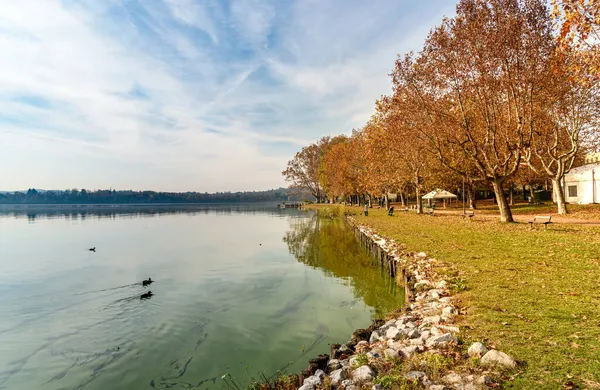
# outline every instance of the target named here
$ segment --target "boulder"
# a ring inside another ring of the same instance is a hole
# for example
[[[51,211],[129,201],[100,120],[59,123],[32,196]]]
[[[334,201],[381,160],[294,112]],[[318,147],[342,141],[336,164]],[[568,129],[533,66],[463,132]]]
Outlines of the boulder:
[[[297,389],[299,390],[315,390],[315,386],[310,384],[303,384],[302,386]]]
[[[481,359],[481,364],[485,366],[498,366],[508,368],[515,368],[517,364],[513,358],[507,354],[500,351],[495,350],[491,349]]]
[[[432,385],[427,389],[432,390],[450,390],[450,388],[444,385],[436,384],[434,385]]]
[[[332,359],[328,362],[327,369],[330,373],[331,372],[339,369],[342,368],[342,365],[338,359]]]
[[[315,372],[314,376],[318,377],[321,381],[324,379],[326,375],[324,371],[319,369]]]
[[[370,359],[376,359],[381,357],[381,356],[378,352],[374,351],[370,351],[366,353],[366,356]]]
[[[494,384],[494,380],[490,376],[484,375],[483,375],[478,378],[477,377],[476,383],[481,385],[490,386],[493,384]]]
[[[434,336],[429,338],[426,343],[426,346],[430,348],[434,347],[438,347],[446,344],[452,342],[457,343],[457,338],[450,333],[446,333],[438,336]]]
[[[343,369],[339,369],[335,370],[330,373],[330,378],[332,386],[337,386],[343,381],[347,378],[346,377]]]
[[[390,327],[386,332],[386,336],[385,334],[386,339],[393,339],[395,340],[400,338],[401,333],[399,329],[395,327]]]
[[[435,316],[424,317],[423,319],[423,323],[432,324],[439,324],[441,320],[441,318],[439,315],[435,315]]]
[[[420,337],[421,333],[418,329],[411,329],[408,333],[407,335],[409,339],[416,339]]]
[[[442,309],[442,315],[446,317],[451,317],[454,313],[454,308],[449,306]]]
[[[381,340],[382,338],[380,334],[376,331],[372,332],[370,337],[369,340],[369,344],[373,344]]]
[[[410,371],[405,374],[405,378],[412,381],[419,381],[426,377],[426,373],[421,371]]]
[[[411,339],[410,341],[410,345],[419,346],[423,345],[426,343],[420,338],[416,338],[418,339]]]
[[[426,341],[431,336],[431,332],[426,330],[421,333],[421,337],[420,335],[421,340]]]
[[[415,345],[411,346],[405,347],[401,349],[400,348],[400,352],[407,358],[411,358],[410,357],[415,354],[418,349],[418,346],[414,346]]]
[[[355,381],[360,381],[364,382],[367,381],[371,381],[375,375],[375,373],[370,366],[366,365],[364,365],[360,367],[353,371],[352,375],[352,379]]]
[[[446,375],[442,378],[442,381],[447,383],[450,384],[457,384],[462,382],[462,378],[459,374],[455,373],[451,373]]]
[[[313,375],[305,379],[304,380],[303,385],[308,385],[315,386],[319,385],[323,382],[322,378],[319,377],[315,375]]]
[[[384,356],[388,359],[396,359],[400,357],[399,352],[396,350],[389,348],[384,351]]]
[[[483,344],[479,342],[475,342],[469,347],[468,352],[469,356],[474,357],[481,357],[485,355],[488,351],[488,350]]]

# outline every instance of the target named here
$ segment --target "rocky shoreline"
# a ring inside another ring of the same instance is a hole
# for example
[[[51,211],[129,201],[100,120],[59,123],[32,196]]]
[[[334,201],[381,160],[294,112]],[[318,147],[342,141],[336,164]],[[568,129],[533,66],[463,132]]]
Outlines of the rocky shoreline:
[[[389,315],[387,321],[376,319],[369,328],[356,330],[346,344],[331,344],[330,355],[323,354],[309,361],[309,367],[299,375],[290,376],[286,388],[297,388],[301,390],[334,389],[367,389],[400,388],[441,390],[446,389],[473,389],[500,388],[504,376],[517,367],[516,360],[503,352],[488,348],[478,341],[468,346],[460,336],[460,330],[456,323],[461,311],[455,304],[452,295],[453,284],[444,279],[436,270],[446,269],[445,265],[423,252],[417,253],[404,251],[400,245],[383,237],[368,227],[358,225],[355,219],[350,216],[346,219],[362,238],[362,245],[377,246],[377,256],[390,271],[390,276],[395,276],[402,269],[408,293],[407,307]]]

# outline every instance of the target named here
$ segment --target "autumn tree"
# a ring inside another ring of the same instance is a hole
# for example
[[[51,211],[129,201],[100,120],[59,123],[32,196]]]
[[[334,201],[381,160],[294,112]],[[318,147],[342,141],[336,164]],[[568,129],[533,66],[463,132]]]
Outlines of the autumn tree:
[[[457,17],[447,19],[430,33],[423,51],[415,58],[410,55],[398,59],[393,75],[395,92],[409,93],[416,104],[415,109],[425,113],[423,125],[419,127],[428,139],[431,147],[446,166],[464,176],[468,174],[464,166],[456,163],[465,160],[470,161],[469,167],[475,167],[479,177],[493,186],[503,222],[512,222],[513,218],[503,188],[505,181],[518,170],[522,155],[532,132],[537,103],[544,92],[537,87],[550,75],[550,60],[554,47],[549,14],[542,0],[461,0],[457,6]]]
[[[282,173],[286,180],[290,183],[290,187],[302,190],[307,189],[316,198],[317,202],[321,201],[323,197],[322,187],[320,185],[319,170],[322,158],[332,140],[329,136],[322,138],[317,142],[302,148],[302,150],[295,155],[293,159],[288,162],[287,167]]]

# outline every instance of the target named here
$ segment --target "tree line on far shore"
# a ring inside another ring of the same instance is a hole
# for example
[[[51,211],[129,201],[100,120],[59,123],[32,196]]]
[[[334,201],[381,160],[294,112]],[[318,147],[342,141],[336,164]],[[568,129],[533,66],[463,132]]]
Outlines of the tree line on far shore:
[[[232,192],[203,193],[195,192],[165,192],[121,190],[101,190],[91,191],[84,189],[75,189],[60,191],[39,191],[35,189],[30,189],[25,192],[14,192],[0,193],[0,204],[138,204],[161,203],[230,203],[253,202],[281,202],[291,200],[302,200],[303,195],[286,188],[281,188],[264,191]]]
[[[459,0],[455,17],[443,19],[440,25],[431,30],[420,52],[398,56],[391,74],[392,93],[377,100],[374,112],[368,122],[350,135],[329,136],[303,148],[288,164],[283,174],[292,187],[308,189],[319,200],[327,199],[340,201],[357,198],[385,197],[389,193],[415,193],[418,212],[422,212],[421,197],[425,190],[438,187],[457,188],[465,183],[470,202],[474,206],[475,188],[487,187],[493,189],[503,222],[514,221],[505,192],[516,185],[532,186],[551,181],[559,214],[567,214],[562,183],[563,176],[573,167],[581,164],[586,153],[598,150],[600,114],[600,7],[597,0],[556,0],[551,11],[544,0]]]

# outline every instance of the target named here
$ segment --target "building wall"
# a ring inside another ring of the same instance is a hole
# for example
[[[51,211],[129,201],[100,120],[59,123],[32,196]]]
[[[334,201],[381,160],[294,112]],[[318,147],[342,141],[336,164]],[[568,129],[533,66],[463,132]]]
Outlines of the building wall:
[[[563,182],[564,188],[563,187],[566,202],[583,204],[600,203],[600,163],[594,163],[572,169],[568,174],[566,174]]]

